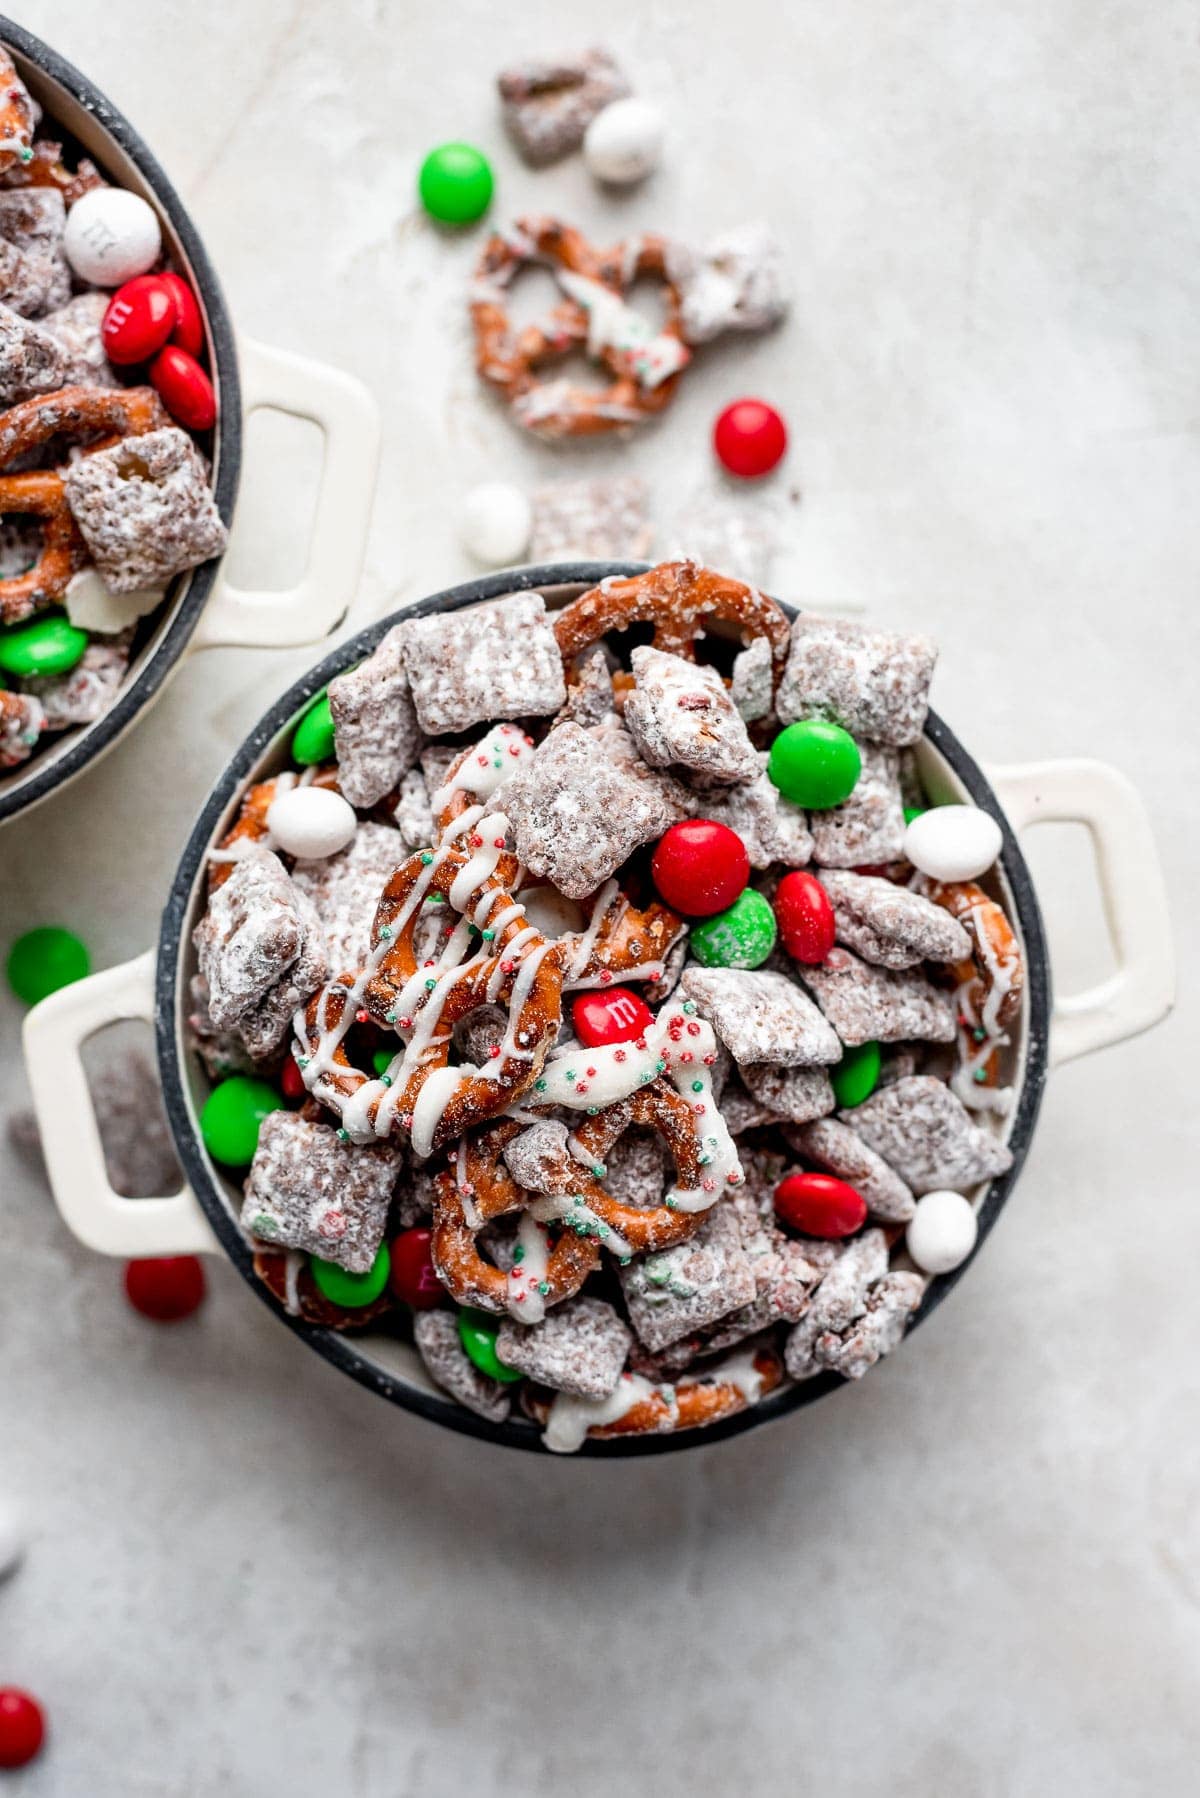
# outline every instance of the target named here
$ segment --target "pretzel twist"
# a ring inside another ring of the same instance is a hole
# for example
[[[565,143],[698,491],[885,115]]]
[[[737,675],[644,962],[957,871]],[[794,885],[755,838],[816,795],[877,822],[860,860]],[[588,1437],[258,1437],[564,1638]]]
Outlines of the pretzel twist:
[[[953,971],[959,983],[959,1001],[968,1024],[985,1030],[990,1037],[998,1034],[1014,1022],[1020,1010],[1025,978],[1023,954],[1016,936],[1002,908],[975,882],[940,883],[926,880],[920,890],[959,921],[972,939],[973,959],[956,966]]]
[[[589,1427],[587,1437],[599,1440],[650,1433],[670,1433],[709,1426],[746,1408],[752,1400],[741,1384],[716,1378],[704,1379],[702,1372],[684,1375],[675,1385],[651,1389],[614,1422]],[[781,1383],[782,1370],[778,1356],[766,1346],[754,1350],[753,1367],[759,1379],[759,1399]],[[544,1426],[550,1414],[551,1402],[537,1396],[530,1396],[525,1403],[533,1418]]]
[[[263,842],[269,837],[267,814],[275,798],[299,783],[281,776],[254,785],[246,791],[236,820],[218,845],[218,853],[236,850],[240,844]],[[234,854],[225,859],[210,859],[207,887],[210,895],[220,888],[234,871],[238,857]],[[309,784],[333,791],[339,791],[336,765],[331,765],[317,771]]]
[[[63,594],[72,576],[89,560],[87,548],[69,510],[63,479],[52,470],[0,475],[0,514],[33,516],[41,520],[41,550],[35,563],[23,573],[0,581],[0,621],[6,624],[18,623]]]
[[[32,144],[32,155],[29,162],[14,161],[7,168],[0,162],[0,187],[7,190],[30,187],[50,188],[60,190],[68,210],[84,194],[96,188],[108,185],[92,161],[81,157],[74,172],[63,164],[61,144],[40,138]]]
[[[37,117],[31,97],[18,76],[12,57],[4,48],[0,46],[0,146],[0,172],[18,164],[23,153],[30,154]]]

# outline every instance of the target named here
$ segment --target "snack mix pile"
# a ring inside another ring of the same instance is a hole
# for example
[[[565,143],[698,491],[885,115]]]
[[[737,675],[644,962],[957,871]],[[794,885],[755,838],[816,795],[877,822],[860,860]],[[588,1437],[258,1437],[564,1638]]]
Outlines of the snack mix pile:
[[[784,1383],[828,1372],[855,1379],[898,1343],[932,1276],[958,1266],[974,1245],[977,1189],[1011,1164],[998,1127],[1009,1102],[999,1056],[1022,1000],[1022,956],[1004,912],[976,882],[996,860],[1000,828],[972,806],[926,807],[914,765],[936,653],[930,641],[803,615],[795,623],[758,591],[687,561],[598,586],[551,616],[538,592],[518,592],[460,613],[403,617],[364,663],[335,679],[297,724],[290,769],[251,787],[210,865],[208,907],[196,931],[191,1035],[214,1084],[201,1118],[207,1148],[229,1170],[247,1170],[241,1218],[261,1279],[292,1316],[326,1328],[410,1331],[435,1385],[494,1424],[517,1402],[560,1452],[597,1437],[693,1429],[733,1415]]]
[[[0,771],[17,768],[60,732],[94,724],[115,702],[148,617],[161,608],[167,582],[223,550],[227,533],[213,501],[208,466],[190,433],[209,431],[217,413],[212,385],[202,365],[204,329],[196,299],[181,276],[165,268],[159,218],[139,194],[108,186],[93,164],[80,157],[68,168],[62,143],[37,134],[42,114],[0,47],[0,407],[0,642]]]

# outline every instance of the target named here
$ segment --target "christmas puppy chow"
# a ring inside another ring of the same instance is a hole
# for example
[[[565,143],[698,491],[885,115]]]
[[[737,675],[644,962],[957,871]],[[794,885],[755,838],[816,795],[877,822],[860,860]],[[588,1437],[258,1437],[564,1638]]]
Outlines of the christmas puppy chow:
[[[676,608],[699,590],[714,594],[766,672],[769,715],[785,665],[796,688],[803,662],[760,596],[701,570],[658,570],[625,588],[625,612],[606,585],[548,619],[540,595],[516,595],[464,615],[400,621],[363,665],[331,683],[335,761],[252,786],[210,867],[210,906],[197,931],[196,1047],[219,1087],[250,1074],[281,1095],[260,1128],[239,1211],[267,1289],[306,1324],[410,1335],[435,1386],[491,1423],[533,1418],[554,1451],[615,1435],[702,1427],[734,1415],[789,1379],[860,1375],[899,1341],[926,1288],[899,1239],[921,1193],[949,1185],[968,1198],[1010,1162],[992,1102],[1019,981],[988,1006],[996,978],[976,888],[964,897],[889,858],[886,874],[830,865],[885,769],[890,809],[898,752],[872,738],[850,739],[860,770],[842,799],[806,811],[779,790],[717,670],[694,657],[695,614]],[[887,673],[876,648],[839,673],[841,715],[878,722]],[[327,854],[295,855],[293,846],[336,798],[352,825]],[[804,891],[780,889],[792,865],[778,826],[789,803],[804,835]],[[928,1043],[996,1116],[978,1124],[929,1059]],[[624,647],[619,626],[635,616],[668,645]],[[694,834],[667,856],[654,854],[674,826]],[[298,814],[275,832],[281,795]],[[831,686],[819,632],[816,676]]]

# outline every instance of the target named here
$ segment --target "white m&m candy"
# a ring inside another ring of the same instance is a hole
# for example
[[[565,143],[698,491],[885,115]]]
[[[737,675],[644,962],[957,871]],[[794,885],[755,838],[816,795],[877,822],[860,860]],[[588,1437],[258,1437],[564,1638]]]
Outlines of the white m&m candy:
[[[964,1196],[952,1190],[937,1190],[927,1194],[918,1200],[906,1233],[906,1245],[913,1260],[924,1272],[935,1275],[945,1274],[961,1265],[973,1251],[977,1237],[977,1220],[972,1207]]]
[[[468,494],[463,505],[461,524],[462,541],[472,556],[485,566],[500,567],[520,562],[526,554],[532,527],[532,509],[529,499],[521,489],[510,483],[495,482],[478,485]]]
[[[583,156],[589,172],[600,182],[626,186],[642,179],[659,164],[663,139],[663,120],[659,109],[648,101],[631,97],[615,101],[600,112],[589,125],[584,139]]]
[[[946,805],[932,808],[921,813],[907,826],[902,852],[915,868],[932,879],[944,882],[956,882],[976,879],[996,862],[1002,846],[1002,833],[999,825],[990,814],[976,807],[964,805]]]
[[[77,200],[68,213],[62,242],[64,252],[75,273],[85,281],[101,287],[114,288],[151,268],[161,253],[161,231],[157,215],[147,201],[131,191],[108,187],[94,189]]]
[[[304,860],[326,859],[347,847],[357,831],[357,816],[345,798],[330,789],[313,786],[298,786],[285,791],[273,800],[266,815],[267,827],[275,846],[287,854]]]

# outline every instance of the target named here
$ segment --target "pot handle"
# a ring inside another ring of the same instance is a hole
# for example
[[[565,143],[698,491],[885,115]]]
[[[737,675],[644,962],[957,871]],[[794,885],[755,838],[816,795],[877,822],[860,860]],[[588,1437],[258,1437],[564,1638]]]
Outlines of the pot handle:
[[[82,1243],[97,1252],[127,1258],[219,1252],[219,1245],[202,1210],[189,1187],[169,1196],[129,1200],[111,1187],[80,1050],[85,1041],[106,1026],[128,1018],[154,1022],[155,954],[148,952],[132,961],[106,970],[59,990],[30,1010],[24,1025],[25,1060],[52,1193],[65,1224]]]
[[[1092,836],[1102,897],[1117,962],[1116,972],[1096,986],[1054,1002],[1048,1058],[1053,1066],[1131,1037],[1157,1024],[1171,1010],[1175,995],[1175,965],[1165,882],[1146,807],[1134,785],[1114,767],[1098,761],[1080,759],[1014,765],[988,770],[988,776],[1015,833],[1040,822],[1074,822],[1084,824]]]
[[[284,648],[315,644],[330,633],[346,613],[355,594],[365,551],[380,452],[381,428],[377,403],[361,381],[328,365],[242,337],[238,344],[244,419],[258,409],[271,409],[317,423],[324,435],[324,454],[319,487],[313,511],[307,570],[291,589],[255,591],[236,588],[221,573],[190,641],[193,650],[222,646]]]

